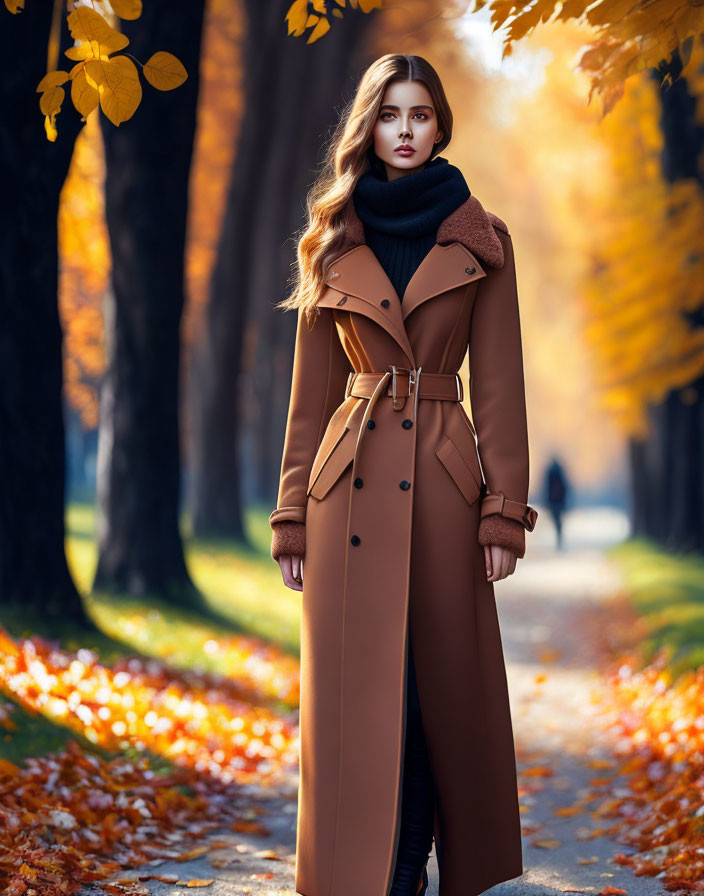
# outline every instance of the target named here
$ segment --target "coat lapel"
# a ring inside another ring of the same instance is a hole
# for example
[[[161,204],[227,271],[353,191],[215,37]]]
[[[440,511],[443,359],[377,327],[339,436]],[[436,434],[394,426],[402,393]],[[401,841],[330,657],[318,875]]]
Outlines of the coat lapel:
[[[414,366],[413,353],[404,324],[400,299],[389,278],[370,247],[364,243],[353,247],[334,261],[324,282],[333,290],[325,290],[318,304],[322,306],[337,307],[361,313],[375,320],[395,339],[406,355],[410,367]]]
[[[415,366],[413,352],[404,323],[411,313],[426,301],[450,289],[468,284],[485,276],[487,267],[501,268],[504,260],[502,244],[494,228],[508,232],[506,225],[500,218],[485,210],[473,194],[444,220],[438,229],[436,242],[411,277],[401,300],[375,254],[366,243],[363,224],[356,212],[352,199],[348,203],[345,241],[341,252],[329,266],[324,281],[329,288],[324,291],[318,304],[325,307],[338,307],[364,314],[377,322],[395,339],[406,355],[411,366]]]
[[[401,307],[403,320],[422,303],[450,289],[465,285],[486,275],[485,271],[475,256],[457,241],[444,246],[437,241],[417,268],[407,286]]]

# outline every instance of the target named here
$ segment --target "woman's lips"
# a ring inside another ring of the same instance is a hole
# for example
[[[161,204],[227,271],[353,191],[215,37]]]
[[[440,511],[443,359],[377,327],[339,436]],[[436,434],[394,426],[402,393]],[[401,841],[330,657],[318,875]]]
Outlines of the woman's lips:
[[[415,150],[412,148],[399,148],[394,151],[400,155],[409,156],[413,154],[414,154]]]

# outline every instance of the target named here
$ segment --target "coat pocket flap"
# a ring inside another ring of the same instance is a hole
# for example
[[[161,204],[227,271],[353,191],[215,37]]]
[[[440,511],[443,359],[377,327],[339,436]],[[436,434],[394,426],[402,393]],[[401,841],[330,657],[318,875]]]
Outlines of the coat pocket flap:
[[[307,495],[313,494],[314,497],[322,497],[329,489],[344,469],[354,453],[354,439],[351,430],[355,432],[355,423],[364,411],[364,402],[360,399],[350,398],[338,406],[329,421],[313,461],[308,482]],[[343,457],[347,457],[342,468],[338,467]]]
[[[355,440],[349,427],[345,426],[342,433],[324,457],[317,458],[311,473],[308,490],[308,495],[321,500],[336,482],[352,460],[354,455]]]
[[[480,495],[481,489],[465,460],[463,458],[455,444],[447,435],[444,440],[434,453],[444,466],[469,504],[473,504]]]

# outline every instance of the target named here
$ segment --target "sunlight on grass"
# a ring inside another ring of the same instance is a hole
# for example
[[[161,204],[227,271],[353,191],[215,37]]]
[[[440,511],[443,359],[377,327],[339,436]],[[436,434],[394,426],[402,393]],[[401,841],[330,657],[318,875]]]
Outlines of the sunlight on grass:
[[[704,557],[697,554],[674,554],[645,539],[634,539],[611,548],[609,555],[623,571],[625,586],[631,597],[633,607],[645,619],[648,635],[642,646],[645,660],[649,662],[660,648],[672,649],[671,671],[675,677],[704,663]]]
[[[192,539],[185,544],[186,561],[193,580],[213,610],[232,622],[233,631],[225,632],[216,623],[160,601],[144,601],[132,597],[89,593],[97,562],[97,551],[94,539],[94,514],[92,506],[72,504],[68,510],[66,551],[72,574],[96,623],[105,633],[141,653],[161,659],[175,667],[190,668],[254,682],[262,699],[298,699],[282,683],[280,673],[271,667],[265,674],[254,674],[252,656],[259,655],[259,671],[272,662],[278,669],[285,667],[285,682],[292,678],[288,660],[296,662],[300,643],[300,592],[294,592],[283,585],[278,565],[269,556],[269,528],[266,508],[256,508],[247,512],[246,523],[253,544],[252,548],[224,541]],[[272,645],[272,655],[263,660],[261,641]]]

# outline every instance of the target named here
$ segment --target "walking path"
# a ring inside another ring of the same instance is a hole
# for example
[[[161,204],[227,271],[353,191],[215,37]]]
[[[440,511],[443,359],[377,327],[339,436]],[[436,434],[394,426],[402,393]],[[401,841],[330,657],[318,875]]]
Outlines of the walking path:
[[[495,586],[507,667],[521,792],[524,876],[492,889],[496,896],[539,895],[573,891],[597,894],[606,887],[620,888],[632,896],[659,896],[666,892],[657,878],[635,876],[631,869],[610,861],[616,853],[629,853],[633,850],[603,835],[591,840],[593,830],[613,825],[613,819],[595,819],[584,809],[571,816],[556,814],[558,807],[571,807],[593,790],[589,782],[610,776],[604,762],[613,758],[612,739],[599,716],[599,695],[604,693],[603,680],[596,670],[600,657],[599,636],[611,620],[605,604],[619,587],[618,570],[605,559],[603,548],[627,535],[621,514],[597,510],[572,514],[565,529],[565,552],[555,552],[552,531],[544,511],[543,530],[534,532],[527,556],[518,563],[516,574]],[[535,774],[542,769],[552,770],[550,777]],[[535,788],[535,792],[523,793],[523,788]]]
[[[609,617],[603,605],[619,586],[616,570],[606,561],[602,548],[626,536],[624,517],[606,510],[571,513],[565,528],[565,550],[557,553],[547,511],[529,538],[527,557],[519,561],[515,574],[495,585],[508,677],[521,792],[524,876],[491,889],[492,896],[547,896],[568,891],[598,895],[606,887],[620,888],[632,896],[665,896],[658,878],[636,877],[630,869],[610,861],[614,854],[632,850],[603,835],[591,840],[589,833],[612,822],[595,820],[584,808],[574,814],[556,814],[556,809],[572,806],[588,793],[587,785],[596,778],[608,778],[609,770],[603,766],[612,756],[609,737],[597,715],[601,680],[595,669],[600,657],[594,633],[604,629]],[[271,831],[270,835],[228,832],[213,839],[231,843],[187,862],[165,861],[153,873],[177,876],[179,881],[214,879],[212,883],[192,892],[225,896],[245,893],[293,896],[294,890],[296,780],[290,780],[278,794],[243,793],[243,805],[257,812],[253,817]],[[143,893],[170,896],[184,892],[183,885],[145,880]],[[438,894],[437,865],[432,854],[430,896]]]

